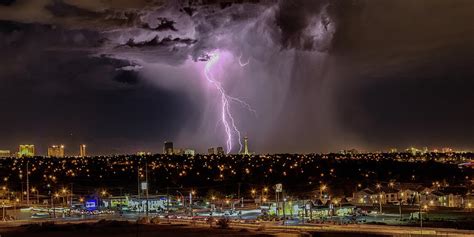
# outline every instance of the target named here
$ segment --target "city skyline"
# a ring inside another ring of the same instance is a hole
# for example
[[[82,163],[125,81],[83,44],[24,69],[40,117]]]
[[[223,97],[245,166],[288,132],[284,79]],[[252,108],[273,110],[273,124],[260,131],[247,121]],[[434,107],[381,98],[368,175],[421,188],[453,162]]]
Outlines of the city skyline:
[[[197,150],[192,147],[180,148],[174,147],[174,143],[170,141],[165,141],[163,147],[152,150],[144,150],[137,149],[130,153],[105,153],[101,154],[89,152],[89,147],[85,144],[79,144],[79,149],[67,149],[67,146],[63,144],[57,145],[48,145],[43,154],[41,147],[34,144],[19,144],[16,152],[14,149],[8,149],[4,147],[0,147],[0,157],[22,157],[26,155],[19,155],[21,154],[34,154],[25,156],[40,156],[61,158],[66,157],[106,156],[111,155],[132,155],[136,154],[143,155],[166,154],[171,155],[190,155],[199,154],[203,155],[207,154],[212,155],[221,155],[225,154],[223,146],[210,147],[203,150]],[[438,153],[471,153],[471,150],[456,149],[451,147],[420,147],[411,146],[404,148],[398,148],[392,147],[380,150],[370,151],[356,149],[352,148],[337,150],[326,152],[315,152],[301,153],[304,154],[328,154],[332,153],[351,154],[388,153],[409,153],[413,154]],[[286,154],[284,153],[264,153],[249,151],[248,137],[244,137],[242,141],[244,145],[244,150],[240,153],[229,153],[235,155],[241,154],[242,155],[276,154]],[[297,154],[295,153],[286,153],[289,154]]]

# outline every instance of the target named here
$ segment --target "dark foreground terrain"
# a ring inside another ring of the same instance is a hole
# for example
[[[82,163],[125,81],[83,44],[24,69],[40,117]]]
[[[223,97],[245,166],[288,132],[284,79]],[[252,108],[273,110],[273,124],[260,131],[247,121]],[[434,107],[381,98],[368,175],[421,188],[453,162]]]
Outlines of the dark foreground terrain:
[[[439,231],[427,230],[421,233],[413,233],[413,230],[407,229],[399,229],[391,230],[382,228],[369,230],[361,226],[357,230],[339,227],[333,228],[328,228],[298,229],[290,229],[274,228],[266,226],[254,227],[243,226],[227,228],[210,227],[203,223],[199,224],[195,223],[186,223],[172,224],[168,223],[140,224],[126,221],[100,220],[100,221],[73,223],[58,223],[46,222],[33,224],[15,225],[8,225],[8,223],[2,223],[6,225],[0,225],[0,237],[24,236],[33,237],[77,237],[81,236],[96,237],[153,237],[204,236],[262,236],[309,237],[387,237],[394,236],[401,237],[408,236],[412,237],[419,236],[429,237],[434,236],[444,235],[464,237],[465,236],[473,236],[471,232],[444,232],[441,228]]]
[[[150,237],[163,236],[161,237],[194,236],[270,236],[274,235],[243,229],[229,229],[194,227],[190,225],[182,224],[145,225],[132,223],[124,221],[100,221],[95,223],[65,224],[59,224],[47,223],[23,225],[18,227],[8,227],[0,228],[0,233],[2,237],[24,236],[35,237],[62,237],[66,236],[71,237],[81,236],[96,237],[112,236],[117,237]]]

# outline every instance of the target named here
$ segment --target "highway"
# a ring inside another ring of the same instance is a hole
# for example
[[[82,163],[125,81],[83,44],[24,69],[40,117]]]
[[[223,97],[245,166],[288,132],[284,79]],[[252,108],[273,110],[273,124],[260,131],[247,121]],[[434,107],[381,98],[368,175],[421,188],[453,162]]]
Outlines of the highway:
[[[414,235],[439,236],[446,236],[461,237],[474,236],[474,231],[468,230],[462,230],[442,228],[435,228],[425,227],[422,229],[419,227],[409,227],[362,224],[349,224],[345,225],[323,224],[286,225],[281,222],[242,223],[243,221],[234,220],[230,221],[230,228],[256,230],[265,230],[265,232],[278,233],[294,233],[333,232],[337,232],[351,234],[349,233],[383,234],[391,236],[410,236]],[[76,223],[93,223],[102,219],[134,222],[143,215],[130,214],[124,215],[112,214],[114,215],[105,215],[91,216],[86,218],[82,217],[48,218],[9,221],[0,221],[0,228],[16,227],[21,225],[48,222],[52,221],[59,224]],[[160,224],[186,224],[195,227],[209,228],[210,224],[206,220],[186,219],[184,217],[171,219],[160,217]],[[152,217],[155,215],[149,215]]]

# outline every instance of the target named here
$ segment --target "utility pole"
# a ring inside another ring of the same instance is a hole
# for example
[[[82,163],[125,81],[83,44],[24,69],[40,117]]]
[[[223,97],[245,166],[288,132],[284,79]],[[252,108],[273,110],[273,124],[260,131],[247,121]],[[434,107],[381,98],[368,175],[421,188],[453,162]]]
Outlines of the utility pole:
[[[71,185],[71,191],[70,196],[71,194],[70,205],[72,209],[73,207],[73,183],[69,184]]]
[[[423,223],[422,208],[421,195],[421,191],[419,194],[419,215],[420,223],[421,235],[423,235]]]
[[[30,201],[29,196],[29,162],[27,159],[26,168],[27,184],[27,188],[26,186],[27,192],[27,205],[29,208],[29,199]]]
[[[53,213],[53,218],[56,218],[56,216],[54,204],[54,197],[52,192],[51,194],[51,201],[52,207],[53,211],[52,209]]]
[[[168,218],[169,216],[169,208],[170,200],[169,191],[169,187],[167,187],[167,208]]]
[[[400,222],[402,219],[402,199],[399,199],[399,208]]]
[[[238,197],[237,197],[240,201],[240,192],[241,184],[242,183],[238,182]]]
[[[145,189],[146,193],[146,216],[148,217],[149,212],[148,197],[149,199],[148,193],[149,195],[148,188],[149,190],[148,177],[148,167],[147,160],[145,160],[146,168],[145,166],[145,171],[146,187],[146,191]]]
[[[241,201],[241,208],[243,208],[243,196],[241,199],[241,194],[240,196],[241,190],[241,182],[238,182],[238,199],[240,203]]]
[[[192,201],[192,191],[190,191],[189,196],[189,200],[190,214],[192,218],[193,216]]]
[[[278,217],[280,213],[279,211],[280,207],[279,203],[280,205],[279,200],[279,194],[276,190],[275,192],[275,196],[276,208],[276,214]]]
[[[140,168],[138,160],[137,163],[137,200],[140,201]]]

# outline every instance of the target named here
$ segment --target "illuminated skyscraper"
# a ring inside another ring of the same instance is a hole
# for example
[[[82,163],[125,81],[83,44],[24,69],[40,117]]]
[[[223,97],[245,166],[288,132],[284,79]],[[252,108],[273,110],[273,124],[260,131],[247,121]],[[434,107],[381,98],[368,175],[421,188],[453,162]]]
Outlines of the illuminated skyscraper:
[[[48,148],[48,156],[50,157],[54,157],[63,158],[64,156],[64,149],[65,149],[64,145],[53,145],[49,147]]]
[[[194,156],[196,152],[195,151],[194,149],[185,149],[184,152],[185,156],[186,155]]]
[[[217,147],[217,155],[224,155],[225,153],[223,147]]]
[[[19,145],[19,148],[18,157],[31,157],[35,156],[35,149],[34,145]]]
[[[0,157],[11,157],[11,155],[10,150],[0,150]]]
[[[215,149],[212,147],[208,149],[208,154],[210,155],[214,155],[215,153]]]
[[[164,149],[163,153],[168,155],[172,155],[173,153],[173,143],[171,142],[165,141],[164,145]]]
[[[86,153],[86,146],[85,144],[81,144],[80,147],[80,155],[78,156],[82,157],[86,157],[87,156]]]

